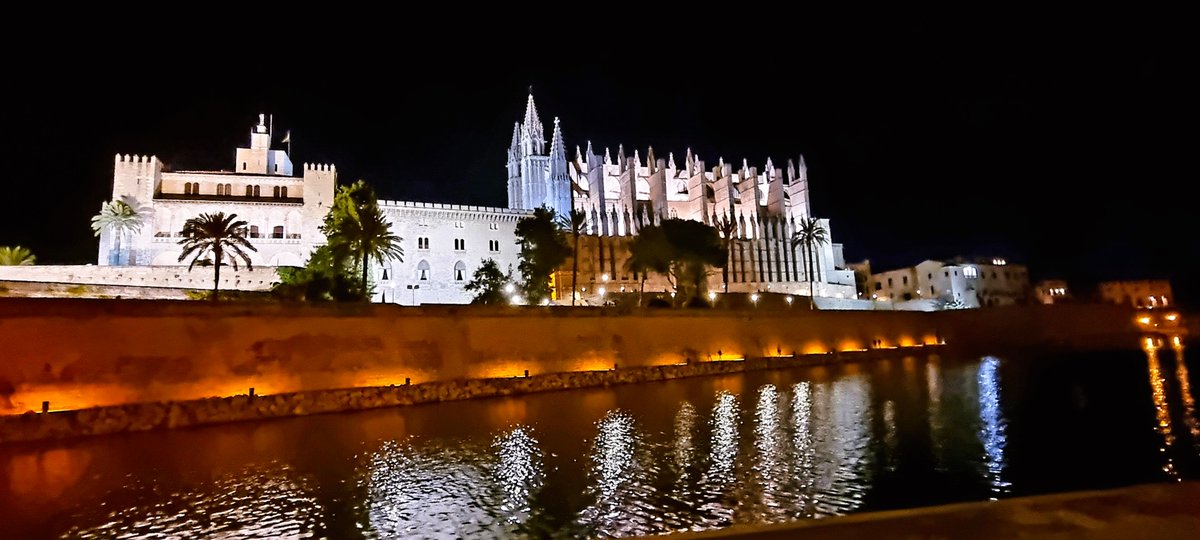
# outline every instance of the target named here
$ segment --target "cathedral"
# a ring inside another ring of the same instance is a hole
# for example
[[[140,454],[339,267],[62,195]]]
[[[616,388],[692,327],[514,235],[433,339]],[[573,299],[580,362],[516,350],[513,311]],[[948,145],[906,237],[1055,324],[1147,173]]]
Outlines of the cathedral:
[[[471,297],[463,288],[484,259],[495,259],[502,269],[517,268],[519,250],[514,231],[517,222],[541,205],[564,215],[575,209],[587,215],[586,235],[580,241],[579,284],[570,283],[570,271],[555,274],[555,298],[569,304],[572,290],[584,304],[604,302],[606,296],[635,286],[638,278],[625,270],[628,241],[643,227],[668,218],[691,219],[714,225],[726,220],[737,224],[728,271],[730,291],[810,294],[848,299],[856,297],[853,272],[844,268],[840,244],[822,244],[810,262],[802,249],[792,249],[790,239],[798,221],[811,216],[804,160],[781,169],[768,160],[762,171],[743,162],[739,169],[721,159],[711,166],[688,150],[680,164],[670,152],[664,160],[649,148],[645,157],[618,146],[615,159],[607,148],[600,157],[589,143],[568,159],[562,128],[556,117],[549,145],[531,93],[522,121],[515,123],[507,160],[508,208],[387,200],[378,201],[404,249],[404,257],[373,268],[375,301],[408,305],[469,302]],[[105,230],[100,237],[98,260],[100,266],[155,267],[141,280],[157,280],[154,271],[178,276],[179,233],[185,221],[202,213],[234,213],[248,222],[248,238],[258,251],[250,254],[255,267],[301,266],[313,249],[326,241],[319,227],[332,202],[338,178],[334,164],[307,164],[295,171],[288,151],[274,148],[274,135],[262,115],[251,129],[249,146],[236,149],[232,171],[173,171],[154,156],[119,155],[115,157],[112,199],[130,201],[144,213],[146,225],[137,233],[119,238]],[[223,288],[266,289],[267,282],[246,287],[232,271]],[[724,284],[721,270],[710,272],[709,290],[721,290]],[[666,281],[650,276],[646,291],[667,291]]]

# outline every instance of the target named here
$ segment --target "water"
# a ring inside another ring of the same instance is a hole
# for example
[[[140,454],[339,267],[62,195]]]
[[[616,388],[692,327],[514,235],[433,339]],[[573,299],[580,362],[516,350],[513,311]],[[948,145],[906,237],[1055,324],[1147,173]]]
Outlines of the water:
[[[1200,477],[1200,422],[1195,409],[1196,365],[1179,361],[1179,349],[1098,353],[1028,353],[978,357],[910,356],[878,361],[414,407],[167,432],[104,437],[64,443],[0,447],[0,537],[155,538],[211,537],[450,538],[616,537],[819,518],[858,512]]]

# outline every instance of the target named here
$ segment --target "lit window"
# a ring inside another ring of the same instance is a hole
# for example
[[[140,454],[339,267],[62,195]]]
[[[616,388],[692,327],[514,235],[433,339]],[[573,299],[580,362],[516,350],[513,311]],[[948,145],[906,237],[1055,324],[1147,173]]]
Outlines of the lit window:
[[[964,267],[963,272],[964,277],[969,278],[978,278],[978,271],[976,267],[967,266],[969,267]]]

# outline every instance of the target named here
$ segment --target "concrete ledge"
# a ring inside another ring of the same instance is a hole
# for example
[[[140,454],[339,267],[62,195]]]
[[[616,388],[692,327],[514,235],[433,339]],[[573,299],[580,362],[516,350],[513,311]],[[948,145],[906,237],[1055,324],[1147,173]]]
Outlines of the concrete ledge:
[[[1088,491],[870,513],[768,526],[735,526],[717,531],[668,535],[671,540],[725,539],[768,540],[796,539],[933,538],[1008,539],[1014,538],[1097,539],[1123,540],[1137,538],[1150,538],[1163,540],[1200,538],[1200,482],[1184,482],[1171,484],[1152,484],[1100,491]]]
[[[668,380],[689,377],[726,374],[758,370],[780,369],[869,359],[898,351],[861,351],[741,360],[720,360],[665,366],[618,368],[609,370],[557,373],[521,377],[430,382],[411,385],[335,389],[252,396],[247,395],[180,401],[149,402],[37,414],[31,412],[14,416],[0,416],[0,444],[5,443],[189,427],[221,423],[353,411],[377,408],[572,389]]]

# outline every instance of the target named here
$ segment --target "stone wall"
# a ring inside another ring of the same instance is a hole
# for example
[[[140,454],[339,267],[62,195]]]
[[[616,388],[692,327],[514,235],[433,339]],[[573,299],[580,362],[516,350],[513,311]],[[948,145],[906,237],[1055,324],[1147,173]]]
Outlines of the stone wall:
[[[668,380],[688,377],[803,366],[866,358],[878,351],[813,355],[794,358],[773,358],[744,361],[717,361],[667,366],[613,369],[492,379],[429,382],[423,384],[309,391],[260,396],[243,395],[176,402],[154,402],[112,406],[41,414],[28,413],[18,416],[0,416],[0,443],[176,428],[219,423],[328,413],[559,390]]]
[[[195,267],[189,272],[187,266],[106,266],[84,265],[35,265],[31,266],[0,266],[0,281],[49,283],[68,285],[103,285],[108,286],[211,290],[213,283],[213,269],[209,267]],[[275,267],[256,267],[252,270],[241,268],[236,271],[229,267],[221,269],[221,290],[261,291],[270,289],[272,284],[278,281]]]
[[[384,305],[323,306],[120,300],[0,299],[0,341],[5,347],[5,361],[0,364],[0,415],[37,410],[48,400],[52,411],[143,402],[188,400],[244,394],[251,386],[266,394],[460,380],[603,370],[612,368],[668,366],[687,362],[807,354],[936,343],[1029,345],[1063,343],[1097,347],[1132,346],[1137,338],[1131,311],[1115,306],[1043,306],[931,313],[886,311],[676,310],[629,312],[596,308],[490,308],[445,306],[412,308]]]

